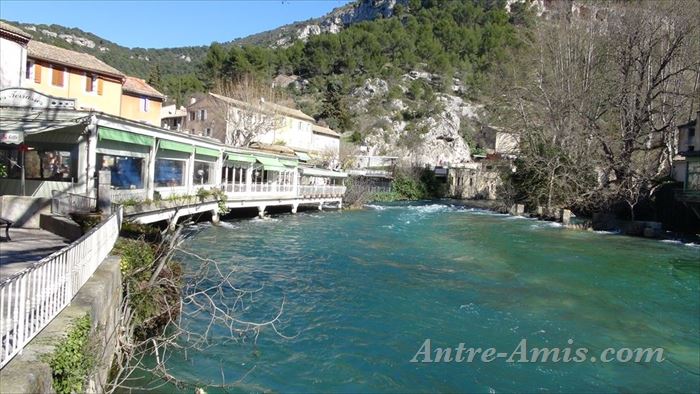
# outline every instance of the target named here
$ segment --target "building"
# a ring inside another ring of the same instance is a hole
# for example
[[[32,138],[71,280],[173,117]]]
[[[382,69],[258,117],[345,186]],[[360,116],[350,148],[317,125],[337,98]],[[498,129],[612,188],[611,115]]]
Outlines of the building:
[[[26,72],[27,56],[27,45],[32,36],[18,28],[4,22],[0,21],[0,89],[22,86]]]
[[[676,199],[688,207],[700,218],[700,138],[697,128],[698,118],[700,118],[700,111],[698,111],[695,119],[678,126],[678,153],[685,159],[673,162],[675,166],[685,170],[679,171],[684,175],[683,184],[683,189],[676,192]]]
[[[296,109],[264,101],[249,103],[212,93],[193,97],[187,107],[187,114],[182,131],[190,134],[213,138],[224,143],[237,146],[247,146],[254,142],[270,145],[283,145],[296,151],[301,160],[307,161],[314,157],[319,158],[332,156],[336,161],[339,155],[340,135],[329,128],[317,125],[313,118]]]
[[[120,114],[123,117],[134,120],[157,126],[161,125],[161,112],[162,106],[165,96],[149,85],[144,80],[135,77],[127,76],[122,87]]]
[[[30,88],[40,93],[55,97],[67,98],[75,100],[75,108],[79,110],[93,110],[119,116],[121,112],[122,85],[125,79],[124,74],[91,55],[61,48],[43,43],[38,41],[30,40],[27,47],[27,57],[25,77],[21,87]]]
[[[187,116],[187,110],[183,105],[178,108],[176,104],[164,106],[161,109],[160,119],[161,117],[161,127],[170,130],[180,131],[184,124],[185,120]]]

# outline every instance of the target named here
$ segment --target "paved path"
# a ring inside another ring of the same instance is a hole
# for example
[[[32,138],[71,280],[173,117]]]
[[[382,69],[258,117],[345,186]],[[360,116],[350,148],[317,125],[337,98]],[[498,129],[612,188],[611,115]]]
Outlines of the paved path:
[[[0,237],[0,280],[1,280],[25,268],[56,251],[69,244],[71,242],[66,239],[47,231],[38,229],[10,228],[10,236],[13,240],[8,242],[4,237]]]

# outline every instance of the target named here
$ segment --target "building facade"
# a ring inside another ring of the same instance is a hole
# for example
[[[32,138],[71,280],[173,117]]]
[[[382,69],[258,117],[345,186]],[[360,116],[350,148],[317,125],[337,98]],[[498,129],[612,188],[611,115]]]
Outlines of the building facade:
[[[32,36],[19,29],[0,20],[0,89],[15,87],[21,87],[26,73],[27,55],[27,45]]]
[[[122,90],[120,110],[120,115],[123,117],[152,125],[159,126],[161,122],[161,112],[162,106],[165,96],[149,85],[144,80],[135,77],[127,76],[123,85]]]
[[[119,71],[91,55],[68,50],[32,40],[28,44],[26,70],[22,87],[33,89],[38,92],[52,96],[75,99],[77,110],[93,110],[115,115],[120,115],[122,88],[125,76]]]

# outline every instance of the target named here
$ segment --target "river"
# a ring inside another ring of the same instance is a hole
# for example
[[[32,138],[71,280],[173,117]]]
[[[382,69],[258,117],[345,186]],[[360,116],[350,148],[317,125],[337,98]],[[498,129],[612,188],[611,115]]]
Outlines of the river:
[[[242,318],[264,318],[274,315],[284,299],[284,310],[277,328],[285,338],[268,328],[261,331],[256,343],[216,343],[205,351],[173,354],[168,364],[173,374],[183,380],[217,384],[239,381],[228,391],[323,392],[614,392],[699,392],[700,383],[700,246],[560,228],[557,224],[497,214],[444,202],[374,205],[358,211],[311,212],[229,222],[221,226],[199,225],[192,228],[184,247],[220,262],[225,269],[235,270],[234,282],[242,288],[263,288],[246,301]],[[487,363],[477,357],[470,362],[410,363],[428,338],[434,347],[494,348],[505,353],[513,352],[526,339],[527,348],[586,348],[590,357],[608,348],[663,348],[663,362],[593,362],[509,362],[501,357]],[[187,321],[192,330],[204,331],[208,319],[204,316]],[[198,263],[193,259],[181,256],[190,270]]]

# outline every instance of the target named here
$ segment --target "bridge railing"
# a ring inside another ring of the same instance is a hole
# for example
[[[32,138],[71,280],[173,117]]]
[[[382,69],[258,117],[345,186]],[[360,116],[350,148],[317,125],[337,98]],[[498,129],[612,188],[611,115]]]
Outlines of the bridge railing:
[[[299,197],[341,197],[344,195],[346,188],[345,186],[330,185],[300,185],[299,188]]]
[[[83,213],[93,211],[96,207],[96,200],[95,198],[83,195],[71,193],[66,193],[54,190],[52,192],[52,203],[51,210],[52,214],[65,215],[72,213],[79,212]]]
[[[51,322],[53,318],[65,308],[110,252],[119,235],[123,212],[122,206],[116,206],[109,217],[73,243],[35,263],[31,266],[5,279],[0,282],[0,368],[4,367],[13,357],[19,353],[29,341]]]

